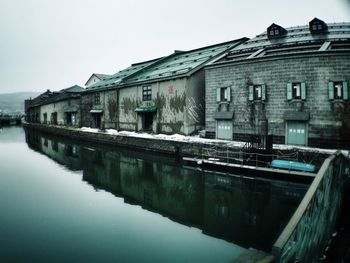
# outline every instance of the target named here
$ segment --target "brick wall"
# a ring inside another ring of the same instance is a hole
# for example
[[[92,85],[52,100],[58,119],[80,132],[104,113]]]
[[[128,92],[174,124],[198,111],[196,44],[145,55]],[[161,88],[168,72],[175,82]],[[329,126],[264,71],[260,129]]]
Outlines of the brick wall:
[[[309,112],[311,117],[308,123],[308,145],[322,146],[321,137],[325,142],[332,140],[340,144],[346,140],[349,145],[350,131],[347,127],[350,119],[350,109],[349,102],[331,102],[328,97],[328,81],[350,81],[350,54],[333,55],[328,53],[323,55],[310,55],[306,57],[294,57],[265,60],[260,59],[246,63],[211,66],[206,69],[206,129],[210,134],[215,133],[215,124],[214,113],[219,105],[216,101],[216,87],[231,87],[231,101],[228,109],[234,111],[233,124],[233,139],[236,134],[253,134],[259,130],[258,120],[264,112],[268,120],[269,133],[278,136],[280,142],[285,135],[285,121],[283,117],[284,113],[291,110]],[[291,82],[306,82],[306,100],[302,102],[293,102],[287,101],[286,85]],[[254,84],[266,84],[266,103],[249,103],[248,98],[248,86]]]

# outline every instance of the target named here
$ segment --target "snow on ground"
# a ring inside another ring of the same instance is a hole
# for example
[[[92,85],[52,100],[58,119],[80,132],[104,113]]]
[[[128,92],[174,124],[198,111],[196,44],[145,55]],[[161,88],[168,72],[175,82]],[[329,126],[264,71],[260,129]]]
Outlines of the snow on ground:
[[[137,132],[123,131],[118,131],[114,129],[107,129],[103,131],[96,128],[83,127],[78,129],[85,132],[98,133],[102,133],[110,135],[134,137],[139,138],[151,139],[172,141],[185,142],[199,143],[208,144],[220,144],[224,146],[231,147],[243,147],[245,144],[245,142],[233,141],[225,141],[216,139],[212,139],[202,138],[198,136],[186,136],[178,134],[169,135],[163,134],[153,134]],[[274,149],[285,150],[289,150],[296,149],[304,151],[319,153],[332,154],[338,150],[332,149],[325,149],[309,147],[301,146],[290,145],[278,144],[273,144]],[[342,152],[345,156],[349,156],[350,154],[348,150],[342,150]]]
[[[310,147],[302,146],[288,145],[278,144],[274,144],[273,147],[274,149],[285,150],[289,150],[296,149],[304,151],[319,153],[332,154],[339,150],[335,149],[326,149]],[[349,156],[350,152],[347,150],[340,150],[345,156]]]
[[[139,138],[151,139],[172,141],[185,142],[201,143],[208,144],[224,144],[230,147],[237,146],[242,147],[245,143],[243,142],[231,141],[229,142],[225,141],[216,139],[212,139],[202,138],[198,136],[186,136],[178,134],[169,135],[163,134],[152,134],[139,132],[123,131],[118,131],[114,129],[107,129],[103,131],[96,128],[83,127],[78,129],[85,132],[98,133],[102,133],[110,135],[116,135],[132,137]]]
[[[96,128],[83,127],[78,130],[80,130],[86,132],[91,132],[96,133],[100,132],[100,130]]]

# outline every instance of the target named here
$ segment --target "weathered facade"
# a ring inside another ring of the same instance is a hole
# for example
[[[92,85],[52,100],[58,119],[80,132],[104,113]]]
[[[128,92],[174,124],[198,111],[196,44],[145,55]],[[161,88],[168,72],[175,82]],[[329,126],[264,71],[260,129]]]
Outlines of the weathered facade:
[[[40,118],[41,112],[40,108],[41,104],[51,96],[54,95],[52,94],[54,93],[49,90],[48,90],[37,97],[33,99],[29,99],[25,100],[25,120],[28,122],[36,123],[40,123]]]
[[[231,140],[248,140],[253,135],[261,135],[272,134],[275,143],[331,147],[350,145],[350,105],[348,97],[348,82],[350,78],[350,23],[326,24],[318,19],[313,19],[309,25],[284,29],[274,24],[269,27],[267,31],[235,48],[224,57],[206,68],[206,131],[208,136]]]
[[[80,104],[81,104],[80,97],[81,92],[84,90],[82,87],[76,85],[69,88],[62,90],[58,92],[52,92],[48,91],[42,94],[38,97],[28,103],[26,110],[27,122],[35,122],[43,124],[60,125],[70,126],[75,127],[80,127],[81,123]]]
[[[204,116],[205,110],[204,93],[205,87],[203,66],[216,59],[228,50],[247,40],[244,38],[190,51],[176,51],[169,56],[151,61],[136,64],[88,88],[82,97],[83,116],[89,116],[83,121],[83,125],[101,128],[116,128],[121,130],[142,131],[173,134],[174,133],[189,134],[204,127]]]
[[[110,77],[86,88],[85,92],[81,95],[81,108],[82,118],[81,125],[85,127],[90,127],[104,129],[110,128],[119,129],[119,122],[120,116],[119,112],[120,108],[119,99],[119,90],[117,86],[124,78],[140,70],[154,62],[155,60],[134,64],[127,68],[118,72]]]

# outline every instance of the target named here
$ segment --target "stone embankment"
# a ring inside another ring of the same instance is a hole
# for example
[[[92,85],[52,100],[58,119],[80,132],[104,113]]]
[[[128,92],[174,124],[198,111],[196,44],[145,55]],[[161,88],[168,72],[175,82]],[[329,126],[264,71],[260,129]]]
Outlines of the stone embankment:
[[[95,143],[128,148],[134,150],[139,150],[169,155],[179,157],[187,156],[194,157],[199,157],[210,148],[216,147],[221,150],[226,152],[227,150],[231,151],[238,152],[246,146],[245,142],[228,141],[211,139],[206,139],[197,137],[177,135],[154,135],[142,133],[128,132],[118,132],[115,130],[100,130],[88,128],[72,128],[64,126],[59,126],[30,123],[23,123],[24,127],[38,130],[42,132],[60,136],[64,136],[72,139]],[[299,147],[288,145],[275,145],[273,147],[273,154],[280,156],[281,155],[291,153],[297,153],[298,159],[303,162],[312,163],[319,167],[330,154],[335,153],[335,150],[331,150],[306,147]],[[345,151],[345,156],[349,151]]]
[[[197,156],[201,154],[202,148],[213,144],[198,143],[191,141],[168,140],[157,138],[158,139],[130,136],[126,136],[122,134],[111,134],[104,131],[94,132],[90,132],[86,130],[59,126],[44,125],[40,124],[24,123],[24,127],[38,130],[42,132],[49,133],[55,135],[64,136],[73,139],[81,140],[89,142],[106,144],[109,145],[118,146],[138,150],[142,150],[178,156]]]

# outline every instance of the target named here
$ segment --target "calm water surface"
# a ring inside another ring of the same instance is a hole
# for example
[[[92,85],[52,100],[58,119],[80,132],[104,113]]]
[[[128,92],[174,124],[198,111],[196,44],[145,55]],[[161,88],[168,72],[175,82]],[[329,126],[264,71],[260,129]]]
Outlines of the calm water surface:
[[[275,181],[248,179],[240,177],[230,177],[214,173],[204,173],[198,170],[181,166],[176,159],[82,143],[29,131],[25,132],[21,127],[4,127],[0,133],[0,262],[230,262],[243,253],[250,247],[268,251],[304,195],[308,185]]]

